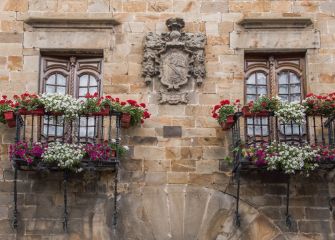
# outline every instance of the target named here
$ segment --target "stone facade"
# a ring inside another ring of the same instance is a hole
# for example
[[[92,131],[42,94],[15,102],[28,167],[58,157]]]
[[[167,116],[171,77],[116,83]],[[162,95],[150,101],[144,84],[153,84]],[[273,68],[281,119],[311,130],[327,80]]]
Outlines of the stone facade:
[[[58,174],[47,175],[20,171],[18,185],[19,227],[16,232],[11,226],[13,203],[13,174],[7,153],[8,146],[14,139],[14,130],[0,125],[1,142],[0,181],[0,239],[72,239],[162,240],[166,239],[183,240],[205,239],[209,240],[238,239],[249,240],[316,239],[335,239],[335,213],[329,210],[329,199],[335,196],[334,177],[330,174],[322,173],[306,178],[299,176],[293,177],[291,192],[291,213],[294,221],[291,230],[285,226],[285,181],[279,177],[267,175],[250,175],[243,179],[241,189],[241,207],[242,223],[239,229],[233,226],[234,197],[236,185],[231,181],[230,171],[219,171],[219,160],[229,154],[229,133],[223,132],[210,116],[210,108],[222,98],[243,99],[244,79],[244,52],[249,51],[306,51],[306,72],[307,92],[326,93],[335,88],[335,45],[334,40],[335,18],[335,3],[331,0],[117,0],[0,0],[0,92],[9,96],[26,91],[38,92],[40,50],[76,50],[95,49],[103,50],[103,92],[125,99],[133,99],[148,103],[152,117],[140,127],[123,131],[123,142],[131,146],[132,150],[131,156],[122,161],[119,182],[118,212],[119,220],[116,228],[112,226],[113,182],[113,173],[95,175],[74,175],[70,177],[69,196],[69,232],[65,234],[62,228],[62,177]],[[142,67],[144,40],[149,32],[160,34],[167,31],[165,20],[181,16],[185,21],[185,32],[204,33],[207,38],[205,66],[207,74],[201,86],[196,88],[192,97],[187,105],[160,105],[157,98],[152,95],[153,86],[147,86],[142,76]],[[308,18],[313,23],[303,28],[247,29],[238,24],[242,19],[259,17],[274,19]],[[68,19],[60,28],[48,27],[53,24],[60,24],[58,19]],[[35,22],[42,19],[48,19],[39,25]]]

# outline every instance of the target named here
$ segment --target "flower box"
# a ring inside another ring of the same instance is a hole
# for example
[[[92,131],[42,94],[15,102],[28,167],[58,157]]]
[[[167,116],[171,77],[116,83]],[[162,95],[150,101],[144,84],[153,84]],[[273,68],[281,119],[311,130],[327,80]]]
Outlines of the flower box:
[[[131,115],[128,113],[123,113],[121,117],[121,127],[124,128],[128,128],[130,127]]]
[[[12,128],[16,126],[16,119],[11,119],[13,120],[7,120],[7,126],[10,128]]]
[[[249,106],[244,106],[242,109],[243,116],[246,117],[262,117],[273,116],[273,112],[272,111],[264,110],[257,112],[251,112]]]
[[[234,115],[228,115],[226,119],[226,121],[222,122],[221,123],[222,130],[227,130],[231,128],[233,126],[234,122]]]
[[[4,116],[5,120],[8,120],[6,121],[11,120],[12,120],[16,117],[15,116],[13,111],[6,111],[8,112],[4,112]]]
[[[110,111],[110,110],[109,106],[108,108],[104,108],[99,111],[100,112],[94,112],[90,114],[93,116],[108,116]]]
[[[28,109],[22,108],[18,110],[18,113],[21,115],[29,115],[30,113],[30,111],[26,110]]]
[[[46,113],[45,112],[43,108],[37,108],[39,109],[32,110],[30,111],[32,115],[41,116],[42,116]]]

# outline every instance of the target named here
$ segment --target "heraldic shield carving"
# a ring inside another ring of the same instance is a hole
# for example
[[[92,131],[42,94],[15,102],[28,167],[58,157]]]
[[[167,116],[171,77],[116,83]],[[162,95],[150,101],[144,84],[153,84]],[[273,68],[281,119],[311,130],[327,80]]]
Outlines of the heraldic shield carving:
[[[200,85],[202,83],[206,73],[204,62],[204,50],[206,42],[205,34],[201,33],[186,33],[181,31],[185,24],[183,19],[179,18],[171,18],[166,21],[166,25],[171,32],[159,34],[149,33],[145,40],[145,44],[143,66],[143,76],[147,84],[153,83],[155,79],[159,80],[159,84],[157,84],[159,91],[159,98],[160,103],[178,104],[179,103],[188,103],[188,95],[196,85]]]

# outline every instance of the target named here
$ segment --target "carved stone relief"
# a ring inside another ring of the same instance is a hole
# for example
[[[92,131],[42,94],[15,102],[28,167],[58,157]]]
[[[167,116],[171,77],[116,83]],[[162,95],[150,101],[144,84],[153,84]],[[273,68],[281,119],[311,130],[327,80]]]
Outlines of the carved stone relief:
[[[182,29],[185,25],[184,20],[180,18],[171,18],[166,21],[166,24],[170,32],[159,34],[150,33],[146,36],[144,48],[143,71],[143,76],[147,84],[151,84],[157,79],[159,83],[157,88],[160,103],[176,104],[181,103],[188,103],[189,99],[189,93],[194,90],[195,82],[198,86],[202,83],[206,73],[204,62],[204,49],[206,42],[205,34],[201,33],[188,33],[182,32]]]

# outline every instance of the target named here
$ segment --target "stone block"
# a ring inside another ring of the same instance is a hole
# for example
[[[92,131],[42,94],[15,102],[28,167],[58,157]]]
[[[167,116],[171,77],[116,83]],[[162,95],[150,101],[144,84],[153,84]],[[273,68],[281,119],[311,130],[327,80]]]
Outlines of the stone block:
[[[165,172],[170,170],[170,161],[162,160],[163,161],[149,160],[144,160],[143,163],[144,167],[144,171],[153,172]]]
[[[167,173],[165,172],[147,172],[145,175],[145,181],[146,185],[159,185],[166,184],[167,182]]]
[[[230,33],[230,40],[231,48],[236,49],[259,49],[263,48],[280,49],[311,49],[320,48],[320,36],[319,32],[313,30],[295,31],[272,31],[265,30],[261,31],[235,32]],[[304,39],[304,41],[296,41],[296,39]],[[282,37],[278,38],[279,34]]]
[[[173,5],[173,1],[169,0],[160,0],[156,1],[157,0],[148,2],[148,11],[151,12],[168,12],[172,10]]]
[[[0,43],[21,43],[23,39],[23,34],[21,33],[14,33],[0,32]]]
[[[189,183],[191,184],[205,186],[211,186],[213,183],[213,175],[211,174],[204,174],[194,173],[190,173],[189,176]]]
[[[182,172],[168,172],[167,175],[168,181],[167,179],[168,184],[187,184],[188,182],[188,173]]]
[[[203,150],[203,159],[207,160],[218,159],[222,159],[229,154],[228,153],[226,149],[227,148],[212,146],[214,147],[204,147]]]
[[[67,0],[58,0],[58,12],[86,12],[88,7],[88,5],[87,1]]]
[[[171,163],[171,167],[172,171],[177,172],[195,172],[196,170],[196,161],[194,160],[172,160]]]
[[[23,44],[24,48],[44,48],[53,49],[57,48],[64,49],[100,49],[109,48],[110,46],[111,37],[109,33],[105,32],[89,32],[91,31],[83,32],[68,32],[62,31],[54,32],[56,31],[48,32],[25,32]],[[23,40],[21,38],[20,42]]]
[[[23,60],[22,62],[22,57],[20,56],[10,56],[9,55],[8,60],[7,66],[9,71],[18,71],[22,70]]]
[[[225,1],[202,1],[201,7],[200,10],[201,13],[226,13],[228,12],[228,8],[229,4],[227,0],[223,0]]]
[[[165,158],[165,149],[161,147],[145,146],[135,146],[134,149],[134,156],[137,158],[147,160],[164,160]]]
[[[329,220],[330,216],[330,213],[329,208],[314,208],[306,207],[306,218],[312,220]]]
[[[182,127],[180,126],[163,126],[163,137],[166,138],[178,138],[182,136]]]
[[[88,0],[88,12],[109,12],[110,2],[109,0]]]
[[[209,128],[184,128],[183,131],[183,137],[214,137],[216,136],[216,132],[215,129]]]
[[[146,12],[147,4],[146,2],[142,1],[130,1],[126,2],[123,2],[123,11],[126,12]]]
[[[32,11],[46,11],[48,12],[57,11],[57,4],[58,0],[30,0],[29,3],[29,10]]]
[[[181,13],[194,13],[198,11],[200,6],[200,2],[199,1],[189,0],[174,0],[173,3],[173,11],[177,13],[183,12]]]
[[[330,226],[329,221],[300,221],[299,220],[298,225],[300,232],[307,233],[319,233],[326,234],[330,232]]]
[[[203,173],[210,174],[219,170],[219,161],[217,160],[198,160],[200,161],[196,161],[196,172],[199,173]]]

